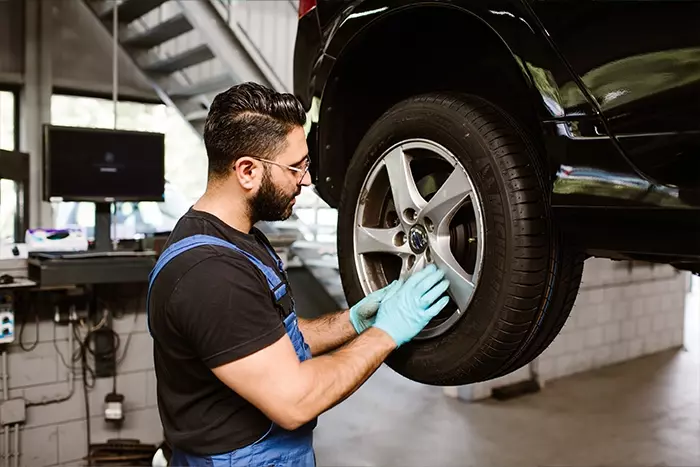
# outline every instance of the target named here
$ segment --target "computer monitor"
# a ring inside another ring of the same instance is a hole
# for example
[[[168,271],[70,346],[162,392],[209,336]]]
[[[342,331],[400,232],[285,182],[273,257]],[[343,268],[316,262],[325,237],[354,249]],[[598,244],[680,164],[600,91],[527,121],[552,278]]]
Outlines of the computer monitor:
[[[160,133],[44,125],[43,156],[44,200],[49,201],[58,198],[64,201],[82,201],[103,202],[126,201],[163,201],[165,186],[165,161],[164,134]]]
[[[95,250],[102,251],[111,250],[111,203],[117,201],[164,201],[165,181],[165,152],[164,137],[162,133],[44,125],[43,130],[43,200],[82,201],[96,203],[95,237]]]

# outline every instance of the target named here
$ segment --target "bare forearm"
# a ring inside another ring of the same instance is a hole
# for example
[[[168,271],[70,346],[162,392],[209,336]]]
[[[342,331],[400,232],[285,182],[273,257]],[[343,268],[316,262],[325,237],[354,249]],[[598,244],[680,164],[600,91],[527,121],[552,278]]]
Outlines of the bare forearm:
[[[302,424],[329,409],[355,392],[376,370],[396,346],[393,340],[384,331],[374,328],[370,328],[351,342],[332,353],[311,359],[301,364],[301,377],[302,385],[301,397],[295,401],[294,419],[298,420],[298,424]]]
[[[304,339],[311,349],[312,355],[317,356],[337,348],[344,344],[357,335],[349,319],[349,310],[329,314],[310,320],[299,318],[299,326]]]

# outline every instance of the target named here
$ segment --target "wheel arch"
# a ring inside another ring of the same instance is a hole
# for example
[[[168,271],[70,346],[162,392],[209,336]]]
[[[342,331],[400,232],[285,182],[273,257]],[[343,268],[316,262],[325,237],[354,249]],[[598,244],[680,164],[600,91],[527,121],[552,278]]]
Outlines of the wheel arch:
[[[321,97],[317,135],[318,161],[317,188],[322,197],[335,208],[339,201],[346,169],[353,154],[362,137],[376,119],[393,105],[410,96],[431,91],[445,91],[473,93],[490,100],[510,113],[533,134],[541,134],[540,120],[564,116],[557,102],[557,91],[550,80],[534,79],[531,71],[560,67],[544,42],[521,16],[487,14],[450,5],[418,4],[391,8],[380,17],[367,19],[362,25],[343,23],[330,40],[325,51],[336,56],[325,77],[317,76],[316,80],[325,83]],[[535,55],[550,65],[533,68],[530,61]],[[529,44],[519,43],[515,48],[510,45],[525,36]]]

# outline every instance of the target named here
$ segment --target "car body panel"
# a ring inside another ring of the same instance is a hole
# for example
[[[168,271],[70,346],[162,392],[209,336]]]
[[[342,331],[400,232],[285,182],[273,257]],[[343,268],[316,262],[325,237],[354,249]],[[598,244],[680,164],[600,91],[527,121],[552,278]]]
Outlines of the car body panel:
[[[700,18],[700,2],[665,0],[635,1],[582,1],[540,0],[531,2],[532,8],[561,53],[606,119],[610,131],[634,165],[647,176],[659,184],[691,189],[700,188],[700,34],[697,23]]]
[[[700,139],[699,75],[694,52],[700,44],[700,34],[690,18],[680,18],[698,11],[700,1],[679,2],[662,0],[597,1],[585,0],[454,0],[444,1],[360,0],[349,1],[319,0],[317,10],[325,15],[322,23],[317,23],[320,44],[314,55],[313,66],[297,61],[294,66],[312,69],[310,83],[295,82],[295,91],[308,107],[314,98],[319,102],[319,120],[310,136],[310,151],[317,164],[316,188],[331,206],[337,205],[337,191],[343,186],[331,186],[332,167],[340,162],[327,155],[335,133],[341,129],[328,124],[338,76],[335,70],[363,34],[381,26],[382,20],[414,8],[452,8],[456,14],[470,15],[487,25],[508,48],[520,68],[536,110],[550,170],[551,202],[566,224],[581,232],[600,228],[601,224],[594,222],[597,213],[605,212],[604,221],[613,228],[617,222],[622,232],[627,219],[662,218],[672,228],[697,228],[690,218],[700,219]],[[664,21],[676,20],[686,28],[675,40],[671,29],[659,41],[653,39],[670,26],[647,29],[661,9],[665,11]],[[653,86],[639,86],[645,67],[638,64],[639,57],[654,61],[651,71],[657,80]],[[634,247],[634,252],[649,251],[652,238]],[[582,25],[562,20],[562,15],[572,18],[580,14],[585,20]],[[607,8],[615,11],[617,21],[605,21]],[[672,80],[680,76],[682,80],[675,88],[661,78],[668,77]],[[609,248],[619,250],[624,242],[611,240]],[[657,59],[664,51],[678,58],[671,60]],[[625,42],[624,47],[605,47],[613,40]],[[689,249],[700,255],[699,237]],[[577,219],[588,219],[586,229],[578,228]],[[606,249],[604,235],[596,246],[601,251]],[[604,77],[614,72],[617,81],[610,82]],[[635,24],[621,25],[628,19],[636,19]],[[440,26],[426,23],[426,31]],[[299,30],[301,35],[313,34]],[[617,215],[609,216],[611,208]]]
[[[343,9],[350,7],[354,3],[358,2],[355,0],[322,0],[317,2],[317,17],[321,28],[326,28],[331,21],[336,21]]]
[[[315,69],[322,56],[322,43],[321,30],[316,12],[316,7],[312,11],[299,19],[294,50],[294,60],[293,75],[294,93],[299,98],[306,109],[310,109],[312,96],[315,94],[314,85],[317,81],[317,75]]]
[[[530,14],[521,2],[516,0],[496,0],[486,1],[472,0],[429,2],[397,0],[364,0],[366,1],[343,2],[346,6],[324,35],[325,43],[323,47],[326,60],[342,59],[343,51],[359,35],[376,22],[395,14],[415,8],[451,8],[457,13],[467,14],[478,18],[490,27],[510,49],[514,58],[522,65],[524,77],[530,86],[537,89],[544,110],[542,115],[552,118],[595,116],[595,111],[592,105],[578,89],[565,65],[547,43],[541,39],[541,33],[532,22]],[[319,73],[328,72],[326,76],[320,74],[317,78],[319,82],[324,82],[330,77],[331,68],[319,69]],[[568,93],[557,92],[562,86],[567,86]],[[320,1],[319,8],[326,2]]]

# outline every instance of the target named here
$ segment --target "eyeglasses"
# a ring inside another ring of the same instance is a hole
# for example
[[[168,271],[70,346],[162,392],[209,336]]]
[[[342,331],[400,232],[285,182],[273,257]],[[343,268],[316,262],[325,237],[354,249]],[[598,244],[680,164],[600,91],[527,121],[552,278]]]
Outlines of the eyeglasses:
[[[310,167],[310,159],[308,155],[302,162],[304,168],[295,167],[279,163],[266,159],[259,158],[250,156],[252,158],[259,161],[268,163],[282,167],[297,173],[301,173],[300,182],[303,180]]]

